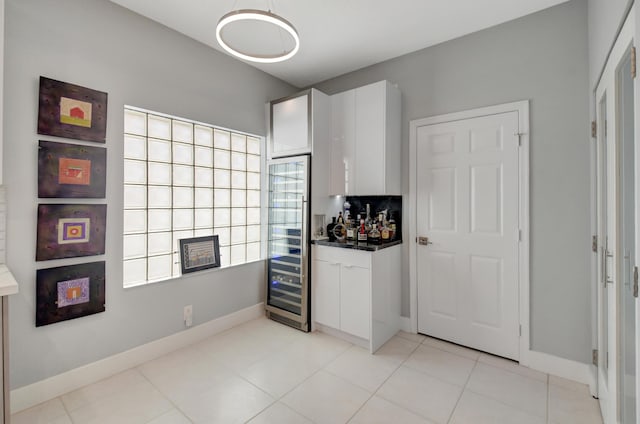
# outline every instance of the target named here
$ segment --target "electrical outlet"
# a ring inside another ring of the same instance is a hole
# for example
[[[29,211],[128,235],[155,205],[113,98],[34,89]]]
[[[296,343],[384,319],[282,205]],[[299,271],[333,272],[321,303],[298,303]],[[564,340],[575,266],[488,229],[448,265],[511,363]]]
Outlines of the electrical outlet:
[[[193,323],[193,309],[192,305],[188,305],[184,307],[184,313],[183,315],[184,319],[184,323],[186,327],[191,327]]]

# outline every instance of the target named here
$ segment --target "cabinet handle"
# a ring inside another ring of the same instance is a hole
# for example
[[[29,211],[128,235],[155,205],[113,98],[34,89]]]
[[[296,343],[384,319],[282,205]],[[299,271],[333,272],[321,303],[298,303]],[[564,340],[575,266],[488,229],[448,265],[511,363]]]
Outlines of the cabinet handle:
[[[333,262],[329,263],[332,267],[333,266],[341,265],[337,262]]]
[[[342,265],[346,268],[350,268],[349,269],[353,267],[353,265],[344,264]]]

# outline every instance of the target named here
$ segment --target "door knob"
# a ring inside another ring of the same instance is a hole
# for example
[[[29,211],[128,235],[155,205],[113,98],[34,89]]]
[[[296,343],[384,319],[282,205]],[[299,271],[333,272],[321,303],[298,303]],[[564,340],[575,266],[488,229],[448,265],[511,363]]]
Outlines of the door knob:
[[[428,237],[418,237],[418,239],[417,241],[419,245],[428,245],[433,244],[429,239]]]

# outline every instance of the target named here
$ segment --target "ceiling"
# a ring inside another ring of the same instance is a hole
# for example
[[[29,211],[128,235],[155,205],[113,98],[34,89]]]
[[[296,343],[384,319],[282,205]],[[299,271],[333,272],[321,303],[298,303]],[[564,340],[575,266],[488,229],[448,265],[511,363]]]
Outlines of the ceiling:
[[[215,27],[221,16],[235,9],[250,9],[271,10],[296,26],[301,42],[299,53],[288,61],[270,64],[247,63],[297,87],[304,87],[389,59],[415,51],[526,15],[564,2],[568,0],[304,0],[110,0],[222,52],[215,35]],[[262,39],[252,35],[245,43]]]

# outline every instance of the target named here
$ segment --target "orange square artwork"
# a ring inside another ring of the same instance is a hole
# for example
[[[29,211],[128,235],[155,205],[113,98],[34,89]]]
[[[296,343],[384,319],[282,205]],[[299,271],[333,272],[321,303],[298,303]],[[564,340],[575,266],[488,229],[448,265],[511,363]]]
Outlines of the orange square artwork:
[[[74,300],[80,297],[82,293],[81,287],[75,286],[77,287],[71,287],[67,289],[66,298],[70,301]]]
[[[61,184],[90,185],[91,169],[91,161],[78,159],[66,158],[63,157],[59,159],[59,164],[58,183]]]

